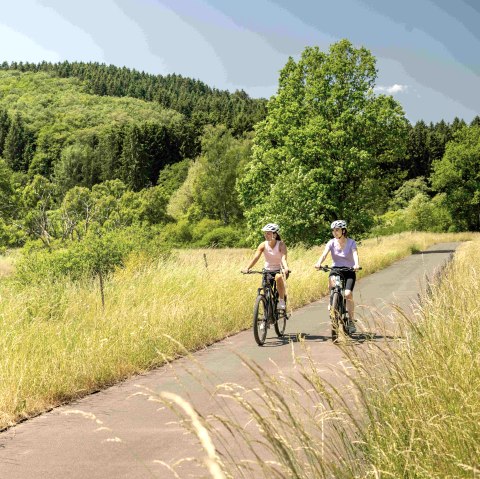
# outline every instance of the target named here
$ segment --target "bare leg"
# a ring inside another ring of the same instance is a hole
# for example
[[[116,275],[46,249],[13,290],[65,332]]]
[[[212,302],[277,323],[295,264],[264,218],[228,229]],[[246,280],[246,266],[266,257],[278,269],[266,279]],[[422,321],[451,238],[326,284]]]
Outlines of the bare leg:
[[[332,276],[330,277],[329,278],[329,284],[330,288],[329,290],[330,294],[335,285],[335,280],[333,276]],[[330,297],[330,301],[328,303],[328,309],[330,312],[331,306],[330,302],[331,300],[331,295]]]
[[[354,317],[355,307],[353,298],[353,294],[351,290],[345,290],[346,304],[347,310],[349,314],[350,321],[354,321]]]
[[[280,299],[284,300],[285,296],[285,286],[283,277],[280,273],[275,276],[275,280],[277,285],[277,290],[279,295],[279,299]]]

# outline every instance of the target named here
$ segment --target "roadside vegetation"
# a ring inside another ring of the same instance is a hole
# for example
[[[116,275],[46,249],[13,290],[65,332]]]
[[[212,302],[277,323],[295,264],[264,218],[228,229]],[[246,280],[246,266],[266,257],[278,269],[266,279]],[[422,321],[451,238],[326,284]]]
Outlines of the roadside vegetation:
[[[225,92],[177,75],[157,76],[117,67],[88,63],[0,64],[0,254],[0,363],[0,428],[110,385],[249,327],[258,278],[239,274],[261,238],[260,229],[267,222],[278,222],[290,252],[289,307],[298,308],[326,294],[326,279],[312,268],[336,218],[348,221],[350,235],[361,242],[362,277],[437,242],[470,240],[480,228],[480,119],[409,123],[399,102],[391,96],[375,94],[376,60],[371,52],[344,39],[324,50],[307,46],[297,60],[290,58],[280,72],[277,92],[268,100],[250,98],[244,91]],[[363,474],[373,477],[437,477],[480,474],[471,454],[479,450],[466,436],[479,440],[479,431],[467,423],[478,419],[478,327],[473,318],[478,315],[478,255],[468,247],[473,261],[462,263],[465,281],[452,268],[445,281],[434,286],[418,325],[408,324],[407,341],[373,356],[378,368],[363,368],[360,358],[350,357],[362,381],[355,384],[368,421],[360,429],[351,410],[333,411],[335,391],[324,387],[314,367],[305,376],[308,386],[322,401],[321,425],[332,418],[338,436],[330,450],[338,462],[324,465],[325,442],[315,442],[321,449],[303,449],[302,441],[288,446],[277,440],[281,471],[294,477],[322,477]],[[304,431],[293,423],[287,426],[296,433]],[[345,442],[353,433],[359,442]],[[444,457],[433,463],[433,452]]]
[[[294,358],[298,375],[285,375],[282,371],[268,372],[260,365],[244,360],[256,380],[253,387],[247,389],[232,382],[217,386],[217,399],[226,415],[203,416],[201,411],[185,413],[180,410],[181,400],[164,395],[159,398],[179,412],[192,432],[200,434],[199,423],[209,431],[211,443],[218,446],[215,455],[210,451],[207,458],[218,467],[208,467],[212,478],[216,479],[230,477],[333,478],[475,478],[480,476],[480,323],[478,319],[480,312],[480,239],[477,234],[473,241],[460,246],[453,260],[442,273],[432,280],[414,317],[400,311],[395,320],[402,332],[400,336],[377,343],[366,341],[362,347],[343,344],[345,362],[341,380],[334,387],[325,365],[314,363],[305,344],[305,354]],[[242,460],[229,455],[229,446],[232,441],[243,451]],[[228,405],[232,400],[241,406],[245,414],[234,417]],[[183,404],[182,411],[189,411]]]
[[[25,281],[26,269],[23,264],[19,277],[14,273],[0,281],[0,349],[3,359],[0,365],[0,426],[5,427],[23,418],[112,384],[132,375],[159,365],[185,352],[175,341],[191,352],[249,327],[258,278],[239,274],[240,270],[251,256],[251,249],[211,249],[163,251],[154,249],[146,241],[144,249],[132,249],[124,261],[104,278],[104,307],[98,275],[87,269],[81,277],[50,274],[48,269],[34,269],[30,281]],[[470,238],[471,234],[405,234],[366,240],[360,246],[363,268],[361,275],[370,274],[415,251],[421,250],[438,241],[462,240]],[[325,282],[313,268],[321,247],[307,248],[291,248],[289,263],[293,271],[289,284],[289,307],[296,308],[315,300],[326,293]],[[94,256],[99,265],[111,264],[109,258]],[[82,258],[93,258],[84,251]]]

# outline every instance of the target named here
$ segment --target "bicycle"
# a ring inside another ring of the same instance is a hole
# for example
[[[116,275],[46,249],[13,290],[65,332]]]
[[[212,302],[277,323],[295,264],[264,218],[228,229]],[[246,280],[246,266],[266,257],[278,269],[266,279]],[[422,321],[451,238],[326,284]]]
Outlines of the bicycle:
[[[276,333],[279,338],[283,337],[285,330],[288,317],[286,310],[282,310],[278,309],[278,293],[275,280],[275,273],[269,272],[264,270],[260,271],[252,270],[243,274],[262,274],[262,286],[257,291],[257,296],[255,302],[253,316],[253,332],[256,343],[261,346],[265,343],[267,330],[272,323]],[[287,302],[287,298],[285,295],[285,305]]]
[[[350,320],[346,306],[345,287],[345,279],[342,272],[349,271],[355,271],[354,268],[346,267],[335,267],[323,266],[319,268],[325,272],[333,271],[334,285],[330,292],[330,308],[331,332],[333,342],[337,342],[340,331],[343,331],[344,334],[350,337],[354,334],[349,332],[349,327]]]

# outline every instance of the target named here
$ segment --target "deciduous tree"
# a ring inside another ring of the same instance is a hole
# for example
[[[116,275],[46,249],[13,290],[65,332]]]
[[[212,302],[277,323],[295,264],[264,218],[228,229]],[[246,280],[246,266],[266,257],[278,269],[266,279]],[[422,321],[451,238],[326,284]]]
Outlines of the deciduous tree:
[[[306,47],[297,63],[291,57],[280,73],[278,92],[269,102],[267,118],[257,125],[252,158],[237,186],[250,230],[256,232],[263,223],[273,221],[280,222],[286,240],[311,244],[322,242],[328,233],[328,226],[333,219],[344,217],[358,234],[368,230],[374,213],[386,206],[391,168],[405,153],[406,118],[399,104],[390,97],[374,95],[373,90],[376,78],[375,59],[366,48],[356,48],[346,39],[331,46],[327,54],[316,47]]]
[[[480,126],[474,125],[469,127],[464,127],[458,130],[453,140],[447,144],[445,154],[442,159],[434,162],[431,179],[434,190],[445,194],[445,204],[450,212],[454,226],[459,230],[480,230]]]

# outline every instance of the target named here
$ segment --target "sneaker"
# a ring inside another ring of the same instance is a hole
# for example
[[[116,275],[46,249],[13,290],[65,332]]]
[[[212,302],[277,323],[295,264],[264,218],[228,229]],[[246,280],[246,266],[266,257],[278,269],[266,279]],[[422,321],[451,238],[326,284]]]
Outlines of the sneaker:
[[[265,322],[262,321],[259,327],[260,330],[264,330],[265,328]]]
[[[284,300],[282,299],[281,298],[278,302],[278,309],[280,310],[284,310],[286,309],[286,305]]]

